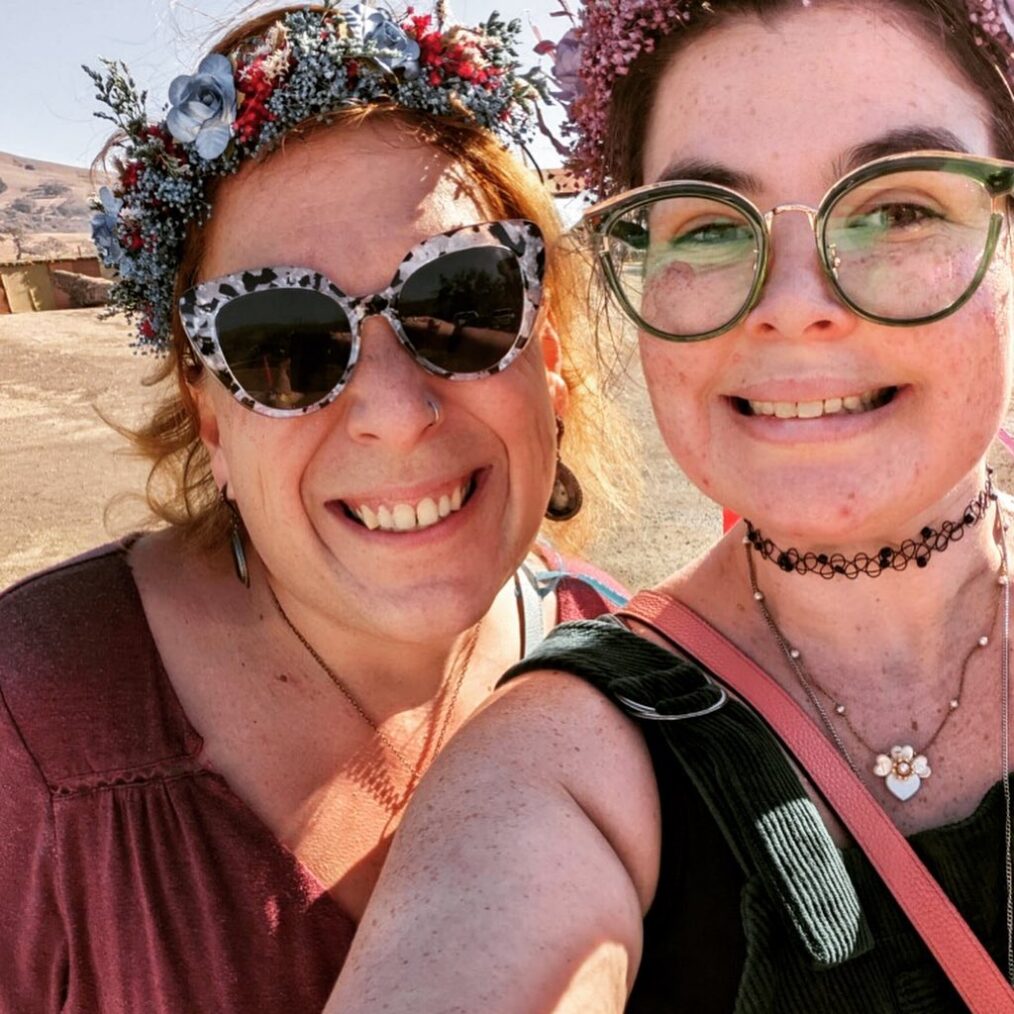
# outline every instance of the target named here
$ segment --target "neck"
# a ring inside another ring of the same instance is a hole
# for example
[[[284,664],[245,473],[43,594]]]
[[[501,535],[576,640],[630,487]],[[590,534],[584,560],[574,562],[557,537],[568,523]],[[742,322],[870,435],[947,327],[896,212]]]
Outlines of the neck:
[[[931,551],[923,567],[914,559],[903,569],[875,566],[871,577],[861,565],[854,580],[836,572],[828,581],[816,573],[797,573],[761,556],[757,549],[750,547],[757,585],[773,617],[786,636],[808,650],[809,658],[835,659],[836,667],[820,667],[826,684],[856,680],[856,671],[867,671],[871,679],[890,679],[893,674],[910,677],[914,664],[927,673],[945,673],[954,658],[988,628],[996,612],[1001,551],[995,532],[997,505],[991,502],[978,522],[966,525],[960,538],[952,539],[945,550]],[[815,544],[791,546],[802,556],[810,552],[820,559],[838,554],[853,562],[860,552],[877,561],[884,546],[901,547],[908,539],[920,543],[925,526],[943,532],[943,521],[959,522],[976,493],[974,482],[922,517],[915,517],[903,531],[887,531],[860,544]],[[756,621],[760,615],[752,595],[743,526],[737,526],[722,544],[731,581],[736,582]],[[787,550],[791,543],[761,529],[760,535]]]
[[[399,638],[397,633],[362,629],[337,622],[333,616],[325,615],[280,588],[273,589],[263,568],[258,566],[251,583],[261,586],[259,610],[271,624],[272,636],[288,657],[302,656],[309,667],[320,666],[299,638],[300,634],[374,720],[382,723],[388,715],[423,707],[440,694],[448,681],[463,677],[468,686],[488,692],[499,673],[516,659],[519,639],[513,577],[503,586],[486,613],[463,630],[433,636],[425,641]],[[271,598],[271,590],[295,631],[289,629]]]

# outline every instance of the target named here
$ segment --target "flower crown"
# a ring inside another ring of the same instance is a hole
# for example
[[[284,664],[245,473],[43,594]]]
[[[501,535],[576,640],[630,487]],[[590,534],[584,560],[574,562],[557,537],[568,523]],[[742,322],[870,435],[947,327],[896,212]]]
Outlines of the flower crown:
[[[608,177],[605,162],[605,143],[613,90],[618,78],[627,74],[640,55],[652,52],[660,40],[702,16],[713,15],[717,5],[705,0],[586,0],[579,17],[572,14],[565,0],[559,0],[562,14],[570,18],[574,25],[559,42],[542,42],[536,52],[552,54],[553,62],[550,78],[558,87],[552,94],[566,107],[570,121],[562,127],[564,135],[574,139],[566,150],[568,168],[584,180],[588,187],[602,195],[611,190],[616,183]],[[979,46],[988,45],[1008,83],[1014,84],[1014,0],[963,0]]]
[[[343,107],[386,100],[432,116],[464,119],[488,129],[504,141],[523,142],[530,134],[534,104],[544,96],[545,80],[538,70],[519,73],[516,46],[521,23],[502,21],[496,13],[475,28],[435,25],[431,16],[409,12],[404,21],[361,3],[340,10],[327,2],[323,7],[286,13],[255,40],[247,40],[228,55],[206,55],[194,75],[177,77],[169,87],[169,108],[163,120],[150,123],[145,110],[146,93],[139,91],[123,63],[104,60],[104,74],[84,67],[95,83],[98,100],[111,110],[95,114],[116,124],[121,131],[116,162],[118,182],[100,189],[92,221],[92,236],[103,264],[119,274],[110,294],[111,309],[123,311],[137,328],[136,348],[143,352],[166,352],[170,346],[175,274],[188,225],[205,221],[212,210],[205,191],[210,180],[235,172],[244,160],[277,144],[289,128],[313,116],[322,118]]]

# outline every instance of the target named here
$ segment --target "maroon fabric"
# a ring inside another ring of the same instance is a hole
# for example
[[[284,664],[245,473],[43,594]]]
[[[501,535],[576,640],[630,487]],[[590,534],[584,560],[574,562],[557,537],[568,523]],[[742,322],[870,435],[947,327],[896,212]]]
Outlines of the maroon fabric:
[[[630,591],[609,574],[579,558],[562,555],[549,544],[539,541],[537,549],[551,571],[573,575],[561,580],[555,589],[557,596],[557,621],[560,623],[589,618],[594,618],[608,612],[615,612],[620,606],[601,596],[594,586],[604,587],[625,602],[631,598]]]
[[[319,1012],[348,951],[355,927],[337,904],[222,779],[199,763],[201,740],[184,715],[158,656],[122,546],[112,546],[29,579],[0,597],[0,1011],[164,1014]],[[566,580],[560,590],[560,618],[601,614],[607,607],[587,586]]]

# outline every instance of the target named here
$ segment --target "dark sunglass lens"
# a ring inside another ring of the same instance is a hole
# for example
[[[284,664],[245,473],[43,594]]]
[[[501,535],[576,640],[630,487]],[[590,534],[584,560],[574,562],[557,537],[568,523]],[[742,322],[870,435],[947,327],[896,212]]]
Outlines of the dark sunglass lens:
[[[301,289],[273,289],[242,295],[225,304],[216,315],[215,324],[222,353],[237,381],[254,401],[267,407],[299,411],[315,404],[335,389],[344,378],[351,357],[352,335],[349,320],[340,306],[322,293]]]
[[[495,368],[511,350],[520,334],[524,316],[524,284],[517,258],[509,251],[499,247],[478,247],[445,254],[424,265],[408,278],[402,289],[397,308],[405,333],[420,358],[439,369],[454,373],[473,373]]]

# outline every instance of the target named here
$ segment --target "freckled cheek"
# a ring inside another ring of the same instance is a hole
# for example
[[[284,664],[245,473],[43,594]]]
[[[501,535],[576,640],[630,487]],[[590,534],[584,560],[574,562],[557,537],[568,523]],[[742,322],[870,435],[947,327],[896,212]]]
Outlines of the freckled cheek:
[[[557,438],[555,417],[545,384],[540,376],[541,388],[530,389],[527,396],[512,400],[495,423],[510,456],[513,470],[525,473],[519,485],[524,489],[548,486],[555,471]],[[561,451],[563,459],[567,458],[567,441],[565,435]]]
[[[236,425],[228,434],[230,467],[248,505],[274,518],[283,518],[290,524],[295,516],[305,513],[304,495],[312,487],[315,469],[325,467],[316,454],[320,442],[311,418],[290,421],[254,417],[253,422]]]
[[[713,386],[718,367],[713,356],[702,354],[705,350],[664,344],[655,339],[646,339],[641,342],[642,366],[659,427],[674,454],[681,434],[701,433],[709,427],[709,417],[714,407],[716,395]]]
[[[1005,271],[998,275],[994,269],[975,298],[968,306],[968,312],[961,322],[963,326],[950,347],[950,361],[943,365],[954,372],[949,375],[965,378],[965,402],[980,414],[991,414],[1006,407],[1011,394],[1012,348],[1012,329],[1009,273]]]

